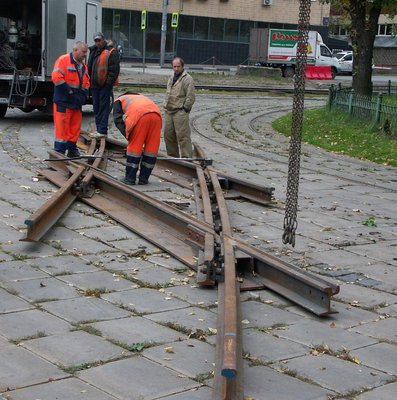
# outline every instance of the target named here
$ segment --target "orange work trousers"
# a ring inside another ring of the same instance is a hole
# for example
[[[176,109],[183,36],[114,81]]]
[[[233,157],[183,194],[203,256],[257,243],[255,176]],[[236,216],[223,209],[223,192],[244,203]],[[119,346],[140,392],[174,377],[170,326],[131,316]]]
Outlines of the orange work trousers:
[[[136,156],[140,156],[144,150],[145,153],[150,153],[156,156],[159,150],[161,133],[162,123],[162,117],[156,113],[149,113],[142,116],[131,132],[128,137],[127,155]]]
[[[81,128],[82,120],[82,111],[78,109],[61,108],[54,104],[53,111],[54,122],[55,130],[55,150],[63,152],[68,149],[74,148],[79,136]]]

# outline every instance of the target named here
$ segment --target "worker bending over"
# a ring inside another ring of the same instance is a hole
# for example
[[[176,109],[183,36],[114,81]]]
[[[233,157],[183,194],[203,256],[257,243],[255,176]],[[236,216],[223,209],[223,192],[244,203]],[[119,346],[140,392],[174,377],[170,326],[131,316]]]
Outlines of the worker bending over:
[[[82,121],[82,105],[86,102],[88,94],[89,82],[88,69],[84,61],[88,51],[88,46],[82,42],[76,42],[71,53],[63,54],[56,60],[52,74],[52,80],[55,86],[54,91],[54,100],[53,113],[55,129],[55,137],[54,150],[63,154],[67,151],[67,157],[75,157],[80,155],[76,145],[80,132]]]
[[[138,184],[142,185],[147,184],[155,164],[159,148],[162,124],[162,117],[160,109],[155,103],[145,96],[140,94],[125,94],[116,99],[113,108],[113,116],[115,125],[126,138],[128,142],[127,149],[127,157],[126,174],[123,182],[129,185],[135,185],[136,183],[138,168],[139,170]]]

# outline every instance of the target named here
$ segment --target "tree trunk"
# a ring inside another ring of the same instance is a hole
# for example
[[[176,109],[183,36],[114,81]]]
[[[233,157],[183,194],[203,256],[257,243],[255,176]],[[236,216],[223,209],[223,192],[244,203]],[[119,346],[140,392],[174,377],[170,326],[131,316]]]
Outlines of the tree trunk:
[[[376,36],[379,16],[381,12],[381,2],[374,1],[372,4],[361,0],[349,0],[349,12],[352,24],[351,35],[354,55],[353,62],[353,76],[352,87],[357,94],[368,95],[372,95],[372,61],[374,42]]]

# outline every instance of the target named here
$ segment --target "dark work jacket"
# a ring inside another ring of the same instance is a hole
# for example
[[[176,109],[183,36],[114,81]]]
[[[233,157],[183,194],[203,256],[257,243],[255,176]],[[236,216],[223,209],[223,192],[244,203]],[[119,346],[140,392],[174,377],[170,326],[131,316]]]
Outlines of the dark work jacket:
[[[113,46],[109,46],[106,42],[105,46],[99,49],[94,45],[89,48],[90,52],[88,62],[88,71],[90,78],[90,84],[91,88],[96,89],[100,89],[104,87],[113,87],[113,86],[117,79],[120,71],[120,59],[119,55],[117,51],[113,51],[109,56],[108,63],[108,72],[106,81],[104,85],[100,85],[98,81],[97,73],[96,69],[98,61],[100,55],[105,49],[110,50],[114,47]]]

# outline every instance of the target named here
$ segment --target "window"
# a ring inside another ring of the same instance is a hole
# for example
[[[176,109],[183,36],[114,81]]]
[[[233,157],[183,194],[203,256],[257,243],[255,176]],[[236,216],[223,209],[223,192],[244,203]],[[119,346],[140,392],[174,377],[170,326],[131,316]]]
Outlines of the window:
[[[238,41],[239,25],[239,21],[237,20],[225,20],[225,35],[224,40],[227,41],[231,41],[236,42]]]
[[[194,17],[192,16],[180,15],[179,21],[178,32],[178,37],[183,38],[193,38],[194,24]]]
[[[320,51],[322,56],[329,57],[331,57],[332,56],[330,52],[327,47],[323,46],[320,46]]]
[[[378,35],[392,35],[393,25],[394,24],[379,24],[378,27]]]
[[[221,41],[223,40],[224,20],[219,18],[211,18],[210,21],[209,39],[212,40],[217,40]]]
[[[204,17],[196,17],[195,20],[194,34],[194,38],[197,39],[208,40],[209,19],[210,18]]]
[[[249,43],[250,33],[250,29],[254,27],[254,22],[250,21],[240,21],[240,27],[239,38],[239,42],[245,43]]]
[[[75,39],[76,37],[76,16],[73,14],[67,14],[67,38],[70,39]]]

